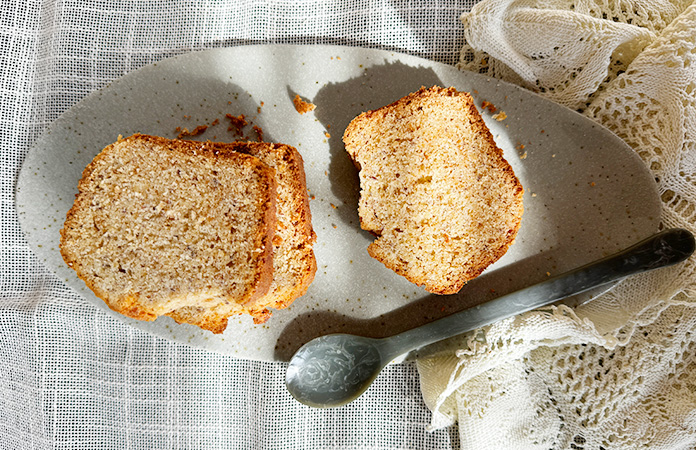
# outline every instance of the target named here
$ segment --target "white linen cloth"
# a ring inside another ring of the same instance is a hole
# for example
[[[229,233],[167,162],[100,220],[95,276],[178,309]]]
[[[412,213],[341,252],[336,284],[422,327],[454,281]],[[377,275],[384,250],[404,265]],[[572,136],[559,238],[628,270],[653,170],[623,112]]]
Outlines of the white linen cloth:
[[[431,433],[426,430],[431,414],[422,401],[415,364],[390,366],[366,395],[347,407],[331,410],[315,410],[295,402],[284,388],[285,365],[241,360],[187,347],[145,334],[103,314],[69,289],[36,260],[21,233],[14,208],[14,185],[22,160],[35,140],[59,115],[90,93],[124,74],[165,57],[200,49],[260,43],[339,44],[397,50],[452,64],[456,63],[464,29],[457,17],[469,7],[467,1],[317,0],[212,0],[206,1],[6,0],[0,9],[0,229],[0,449],[425,449],[458,447],[458,436],[449,429]]]
[[[487,3],[496,19],[482,9],[463,24],[457,18],[475,2],[448,0],[240,0],[178,1],[8,0],[0,10],[0,262],[0,449],[108,448],[293,449],[574,448],[693,448],[696,441],[694,307],[693,262],[664,276],[648,276],[620,286],[610,294],[578,311],[558,310],[531,313],[486,329],[488,346],[478,343],[444,361],[424,361],[420,366],[424,397],[434,414],[424,405],[415,364],[389,366],[365,395],[347,407],[331,410],[313,410],[292,400],[283,385],[285,365],[241,360],[172,343],[129,327],[95,309],[41,266],[26,244],[14,210],[14,183],[26,151],[53,120],[83,97],[128,72],[168,56],[199,49],[255,43],[326,43],[392,49],[455,65],[463,44],[461,68],[479,70],[524,84],[597,119],[627,139],[655,171],[663,193],[665,225],[694,228],[693,89],[692,54],[694,35],[693,11],[685,3],[653,2],[603,2]],[[635,101],[633,111],[648,108],[659,116],[639,113],[627,116],[625,90],[635,85],[619,75],[636,69],[635,84],[656,75],[665,82],[646,81],[657,93],[633,87],[649,96],[645,106]],[[569,41],[579,31],[596,38],[569,64],[552,39]],[[524,46],[538,42],[557,58],[524,58]],[[505,11],[519,11],[519,23],[537,24],[528,43]],[[495,44],[497,24],[504,24],[509,52]],[[555,23],[537,9],[559,14]]]
[[[472,336],[465,347],[457,352],[418,361],[424,397],[434,412],[433,427],[443,427],[458,421],[462,448],[492,449],[496,448],[691,449],[696,445],[696,261],[693,256],[685,264],[627,279],[606,294],[574,311],[563,307],[531,312],[493,325]],[[582,113],[611,129],[630,144],[654,174],[663,202],[662,225],[696,230],[696,3],[632,0],[609,2],[586,0],[486,0],[462,16],[466,40],[458,66],[463,70],[475,70],[519,84]]]

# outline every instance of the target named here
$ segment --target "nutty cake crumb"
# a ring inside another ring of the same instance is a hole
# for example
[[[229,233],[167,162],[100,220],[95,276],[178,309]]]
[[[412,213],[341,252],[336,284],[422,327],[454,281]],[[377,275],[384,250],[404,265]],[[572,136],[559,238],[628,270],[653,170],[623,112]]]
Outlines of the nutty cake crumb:
[[[495,120],[500,121],[502,121],[506,119],[507,117],[506,113],[503,111],[498,112],[500,113],[495,114],[492,116]]]
[[[258,137],[258,141],[261,142],[263,142],[264,141],[263,136],[263,132],[262,128],[256,125],[253,125],[252,128],[256,133]]]
[[[226,118],[230,120],[230,126],[227,130],[233,132],[240,137],[243,133],[243,129],[248,123],[245,118],[245,114],[241,114],[237,116],[234,116],[230,113],[226,114]]]
[[[316,105],[310,102],[307,102],[301,99],[299,95],[296,95],[293,101],[295,108],[299,114],[303,114],[312,111],[316,108]]]
[[[497,108],[490,102],[484,100],[481,105],[481,108],[484,110],[488,109],[491,114],[494,114],[497,110]]]
[[[200,125],[190,131],[186,128],[177,127],[175,131],[180,132],[177,136],[178,139],[182,139],[186,137],[194,137],[199,135],[206,131],[208,127],[207,125]]]

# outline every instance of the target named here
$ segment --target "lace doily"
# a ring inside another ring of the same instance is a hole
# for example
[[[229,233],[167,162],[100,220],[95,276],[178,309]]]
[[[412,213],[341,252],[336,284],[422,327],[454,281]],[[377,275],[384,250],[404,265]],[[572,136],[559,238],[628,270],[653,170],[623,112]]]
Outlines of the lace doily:
[[[657,449],[695,448],[696,438],[696,261],[693,257],[682,265],[627,279],[596,300],[575,310],[560,306],[532,312],[487,327],[458,352],[425,359],[418,362],[424,399],[433,412],[432,426],[436,429],[458,421],[462,448],[566,448],[619,449],[645,446]],[[654,173],[663,202],[662,224],[666,227],[684,227],[696,233],[696,3],[634,0],[616,2],[579,0],[516,1],[486,0],[462,16],[466,39],[458,67],[517,83],[580,112],[609,128],[631,145]]]

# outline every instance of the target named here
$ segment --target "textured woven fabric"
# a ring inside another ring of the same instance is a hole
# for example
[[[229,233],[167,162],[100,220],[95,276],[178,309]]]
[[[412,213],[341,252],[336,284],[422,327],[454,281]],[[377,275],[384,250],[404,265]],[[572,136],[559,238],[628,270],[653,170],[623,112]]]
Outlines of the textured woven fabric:
[[[696,444],[696,309],[694,305],[694,260],[664,276],[651,275],[621,285],[581,310],[545,309],[486,328],[486,341],[472,340],[468,348],[443,360],[421,362],[419,373],[413,364],[389,366],[365,395],[348,406],[333,410],[315,410],[294,402],[283,386],[285,365],[241,360],[166,341],[133,329],[93,308],[37,262],[20,231],[13,203],[13,188],[23,157],[48,125],[82,98],[124,74],[165,57],[201,49],[255,43],[341,44],[401,51],[514,81],[586,114],[625,138],[657,175],[665,207],[664,225],[694,228],[694,69],[694,9],[685,1],[487,1],[463,23],[458,18],[476,1],[376,0],[81,1],[10,1],[0,11],[0,262],[0,449],[118,448],[389,449],[474,448],[693,448]]]
[[[356,0],[338,1],[310,0],[120,1],[98,0],[25,1],[9,0],[0,9],[0,255],[0,449],[118,448],[283,449],[415,449],[459,447],[457,435],[450,430],[426,431],[432,415],[422,400],[415,365],[390,366],[366,394],[352,405],[333,410],[313,410],[294,401],[283,387],[285,365],[240,360],[165,341],[126,326],[90,306],[37,262],[20,230],[13,203],[14,185],[23,157],[48,125],[80,99],[124,74],[165,57],[200,49],[255,43],[342,44],[396,50],[452,64],[458,60],[463,28],[458,17],[473,1]]]
[[[535,311],[498,323],[478,332],[486,337],[473,339],[460,352],[419,362],[424,395],[434,411],[434,427],[459,422],[462,448],[620,448],[689,449],[696,447],[696,333],[696,258],[692,257],[682,265],[626,279],[608,293],[574,311],[563,307]],[[524,85],[603,124],[628,142],[653,173],[663,202],[661,221],[664,227],[681,227],[696,231],[696,3],[630,0],[621,2],[506,0],[485,0],[463,17],[466,41],[458,67],[482,72]],[[489,433],[494,425],[500,432]]]

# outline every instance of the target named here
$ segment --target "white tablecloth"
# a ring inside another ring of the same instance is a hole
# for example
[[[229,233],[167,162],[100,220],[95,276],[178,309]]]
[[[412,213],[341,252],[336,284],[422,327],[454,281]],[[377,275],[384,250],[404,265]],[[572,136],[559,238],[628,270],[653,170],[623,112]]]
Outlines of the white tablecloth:
[[[396,50],[451,64],[457,63],[462,42],[461,12],[469,9],[473,1],[365,0],[329,1],[295,0],[124,1],[72,0],[55,1],[7,0],[0,10],[0,203],[1,230],[0,311],[0,449],[109,448],[200,448],[357,449],[458,448],[458,434],[452,427],[431,433],[426,430],[432,416],[423,401],[414,364],[390,366],[363,397],[346,407],[329,410],[315,410],[295,402],[283,387],[285,364],[240,360],[166,341],[127,326],[89,305],[37,261],[21,232],[14,206],[14,186],[24,155],[49,124],[83,97],[130,71],[172,55],[200,49],[255,43],[340,44]]]
[[[295,402],[284,388],[285,364],[242,360],[170,342],[128,326],[90,305],[39,263],[22,236],[14,206],[14,187],[23,159],[36,139],[62,113],[89,94],[128,72],[170,56],[202,49],[259,43],[334,44],[387,49],[415,55],[513,81],[583,113],[624,137],[654,173],[663,201],[662,225],[696,229],[696,179],[694,123],[696,115],[696,7],[691,0],[628,0],[618,3],[589,0],[486,0],[466,20],[469,31],[459,19],[477,0],[319,0],[99,1],[95,0],[33,1],[7,0],[0,11],[0,253],[0,449],[69,448],[433,449],[438,448],[593,448],[692,448],[696,439],[696,360],[694,258],[668,275],[643,278],[623,284],[590,305],[574,311],[533,312],[487,328],[487,343],[478,342],[442,361],[421,361],[421,380],[415,364],[390,365],[361,399],[340,409],[316,410]],[[420,387],[421,383],[435,415],[426,407]],[[563,330],[551,340],[549,330]]]

